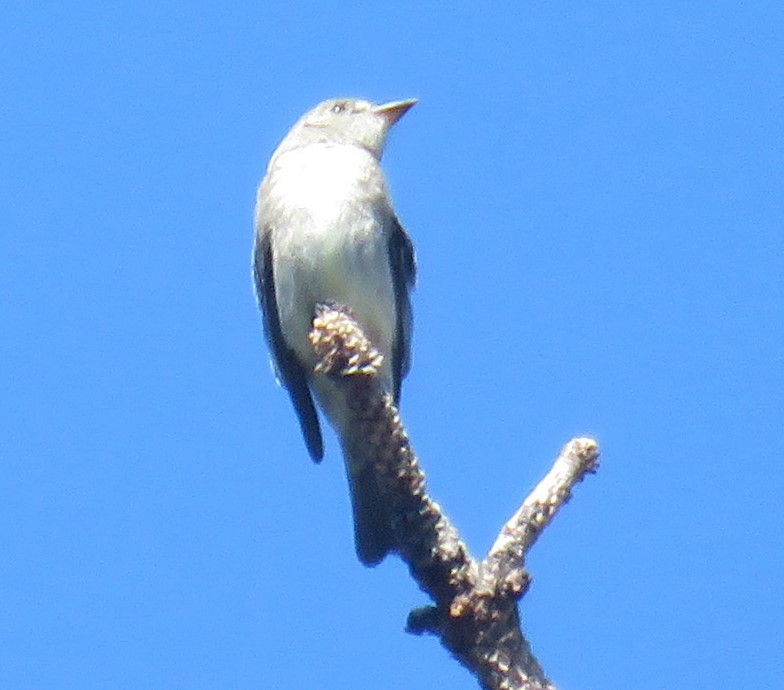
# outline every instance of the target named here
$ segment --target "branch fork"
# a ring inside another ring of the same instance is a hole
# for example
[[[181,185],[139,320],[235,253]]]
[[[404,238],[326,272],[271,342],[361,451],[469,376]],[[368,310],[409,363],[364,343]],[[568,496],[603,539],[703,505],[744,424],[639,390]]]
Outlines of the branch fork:
[[[397,542],[397,553],[408,566],[413,578],[434,603],[410,612],[406,630],[415,634],[433,633],[456,659],[475,675],[484,690],[555,689],[534,656],[520,626],[517,603],[527,591],[532,578],[525,568],[525,555],[562,506],[569,500],[573,487],[598,468],[599,448],[593,438],[575,438],[564,446],[550,469],[504,526],[483,561],[476,561],[439,505],[428,496],[424,475],[391,396],[382,389],[376,375],[383,359],[356,322],[349,309],[338,305],[319,305],[309,338],[319,361],[316,370],[340,382],[351,411],[350,425],[357,425],[352,435],[366,445],[376,459],[375,470]]]

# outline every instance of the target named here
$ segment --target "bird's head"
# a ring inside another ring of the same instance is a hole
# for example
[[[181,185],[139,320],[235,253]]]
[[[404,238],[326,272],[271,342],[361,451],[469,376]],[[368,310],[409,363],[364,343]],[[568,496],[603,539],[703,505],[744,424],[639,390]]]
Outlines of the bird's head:
[[[389,130],[417,101],[412,99],[376,104],[360,99],[338,98],[324,101],[303,116],[288,135],[293,135],[300,144],[317,142],[360,145],[380,160]]]

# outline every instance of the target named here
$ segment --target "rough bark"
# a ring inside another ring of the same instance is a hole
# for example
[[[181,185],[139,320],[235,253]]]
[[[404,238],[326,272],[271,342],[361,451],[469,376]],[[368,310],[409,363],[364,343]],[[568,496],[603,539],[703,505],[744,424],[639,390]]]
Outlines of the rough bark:
[[[564,446],[550,470],[504,526],[483,561],[474,559],[440,506],[427,493],[424,474],[391,397],[382,390],[375,375],[382,359],[346,308],[333,305],[318,308],[310,339],[319,359],[318,370],[339,380],[351,409],[349,437],[376,458],[377,479],[386,502],[397,545],[396,550],[422,590],[430,596],[434,604],[411,611],[406,630],[415,634],[435,634],[446,649],[477,678],[482,688],[496,690],[555,688],[534,656],[519,623],[518,602],[526,592],[531,579],[525,568],[525,555],[561,507],[569,500],[573,486],[598,468],[599,446],[590,438],[575,438]]]

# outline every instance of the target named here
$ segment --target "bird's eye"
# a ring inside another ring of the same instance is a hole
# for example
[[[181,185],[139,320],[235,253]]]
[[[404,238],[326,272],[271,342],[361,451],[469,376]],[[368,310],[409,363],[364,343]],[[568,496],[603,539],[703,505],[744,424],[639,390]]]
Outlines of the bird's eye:
[[[338,114],[342,113],[345,109],[345,104],[341,103],[336,103],[338,104],[333,105],[331,109],[331,112]]]

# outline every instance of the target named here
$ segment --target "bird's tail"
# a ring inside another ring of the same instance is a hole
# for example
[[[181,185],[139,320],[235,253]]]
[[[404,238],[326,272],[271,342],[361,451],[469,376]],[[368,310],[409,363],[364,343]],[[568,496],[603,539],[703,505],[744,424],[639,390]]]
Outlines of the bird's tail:
[[[354,523],[355,547],[359,560],[366,566],[376,566],[394,547],[394,539],[386,502],[379,488],[373,463],[364,458],[357,457],[357,451],[351,452],[344,446],[344,453],[349,484]]]

